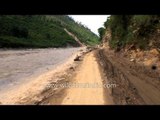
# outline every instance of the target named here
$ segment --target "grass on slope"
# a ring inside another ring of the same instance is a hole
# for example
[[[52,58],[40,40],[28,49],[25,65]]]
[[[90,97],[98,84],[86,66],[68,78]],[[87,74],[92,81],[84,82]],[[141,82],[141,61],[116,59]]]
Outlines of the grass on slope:
[[[63,16],[35,15],[1,15],[0,18],[0,47],[9,47],[13,48],[22,47],[33,47],[37,48],[54,47],[65,47],[69,45],[72,46],[79,46],[77,42],[69,35],[64,31],[64,28],[66,28],[71,32],[77,36],[82,42],[86,44],[93,45],[98,43],[98,37],[86,28],[74,22],[71,18],[67,16]]]

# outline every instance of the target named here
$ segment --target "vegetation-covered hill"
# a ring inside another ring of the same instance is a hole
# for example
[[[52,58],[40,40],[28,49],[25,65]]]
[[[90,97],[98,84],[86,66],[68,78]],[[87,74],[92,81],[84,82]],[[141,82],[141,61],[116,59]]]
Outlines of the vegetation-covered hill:
[[[105,33],[110,32],[111,36],[110,41],[109,39],[109,44],[111,48],[116,49],[118,48],[121,49],[131,45],[135,47],[134,48],[144,49],[148,49],[152,47],[160,48],[160,38],[159,40],[160,34],[160,16],[158,15],[111,15],[104,24],[104,27],[100,28],[99,29],[99,33],[102,40],[105,35]]]
[[[99,43],[98,38],[98,36],[91,32],[88,28],[83,26],[83,25],[76,23],[73,19],[68,16],[64,15],[1,15],[0,18],[0,47],[12,47],[10,48],[25,47],[30,48],[30,47],[34,48],[57,47],[75,46],[79,46],[79,45],[74,39],[74,38],[67,34],[65,30],[63,29],[65,28],[70,32],[74,34],[81,42],[87,45],[94,45],[98,43]]]

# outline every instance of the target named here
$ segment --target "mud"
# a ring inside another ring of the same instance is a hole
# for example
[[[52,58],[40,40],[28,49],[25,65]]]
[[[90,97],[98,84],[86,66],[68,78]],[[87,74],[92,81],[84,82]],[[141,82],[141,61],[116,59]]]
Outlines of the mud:
[[[103,49],[97,51],[97,58],[99,59],[99,63],[102,69],[103,69],[103,73],[105,77],[105,82],[107,82],[117,84],[117,87],[113,88],[110,89],[110,93],[112,96],[115,103],[116,104],[125,104],[123,105],[130,104],[142,105],[145,104],[160,104],[160,90],[158,86],[159,82],[157,74],[149,68],[145,68],[145,67],[134,63],[127,60],[122,56],[121,57],[118,53],[116,54],[107,50]]]

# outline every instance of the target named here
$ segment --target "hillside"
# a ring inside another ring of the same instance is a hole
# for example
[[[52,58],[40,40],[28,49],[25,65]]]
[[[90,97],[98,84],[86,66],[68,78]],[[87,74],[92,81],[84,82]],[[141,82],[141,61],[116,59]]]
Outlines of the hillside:
[[[105,75],[107,76],[105,82],[113,82],[119,85],[119,87],[111,89],[114,103],[119,104],[159,104],[160,100],[159,88],[160,82],[160,70],[159,72],[160,64],[160,39],[159,41],[160,33],[160,19],[159,15],[111,15],[104,24],[104,27],[98,29],[100,36],[102,44],[101,45],[102,49],[97,52],[97,56],[99,59],[99,63],[103,63],[101,66],[103,70]]]
[[[136,61],[134,62],[140,63],[146,66],[155,66],[160,67],[160,60],[159,62],[160,54],[160,39],[159,41],[160,33],[160,16],[158,15],[111,15],[104,24],[104,28],[99,28],[99,33],[104,46],[108,45],[108,47],[116,52],[119,52],[130,59],[132,61]]]
[[[98,37],[87,28],[80,24],[76,23],[73,19],[68,16],[64,15],[14,15],[1,15],[0,18],[0,48],[24,48],[22,47],[31,48],[36,48],[57,47],[77,46],[81,46],[80,45],[73,37],[68,34],[65,30],[66,29],[73,34],[79,39],[81,43],[88,45],[94,45],[98,43],[99,43],[98,38]]]
[[[111,48],[115,49],[120,48],[118,49],[122,49],[130,45],[131,45],[142,50],[146,50],[152,48],[159,48],[159,45],[160,43],[156,36],[159,35],[160,25],[160,16],[158,15],[111,15],[104,24],[104,27],[100,28],[99,29],[99,33],[101,37],[101,40],[105,35],[106,32],[107,34],[109,30],[112,38],[108,41]]]

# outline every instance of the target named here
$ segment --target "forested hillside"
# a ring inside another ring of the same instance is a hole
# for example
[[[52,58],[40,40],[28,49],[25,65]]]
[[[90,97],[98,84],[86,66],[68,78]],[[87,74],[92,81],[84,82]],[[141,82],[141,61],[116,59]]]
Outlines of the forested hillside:
[[[158,36],[160,36],[160,16],[158,15],[111,15],[104,24],[104,27],[100,28],[99,29],[99,33],[101,37],[101,40],[105,35],[105,34],[110,32],[111,36],[110,40],[108,40],[109,42],[110,47],[114,49],[121,49],[126,47],[130,45],[134,46],[134,48],[144,49],[148,49],[152,47],[154,47],[159,48],[160,44],[160,39],[159,41]]]
[[[83,25],[76,23],[73,19],[68,16],[64,15],[1,15],[0,18],[0,47],[2,48],[6,47],[13,48],[19,48],[17,47],[24,48],[22,47],[31,48],[36,48],[57,47],[75,46],[79,46],[79,45],[74,39],[72,36],[68,35],[64,29],[66,28],[69,32],[73,33],[81,42],[87,45],[94,45],[98,43],[99,43],[98,38],[98,36],[91,32],[88,28],[83,26]]]

